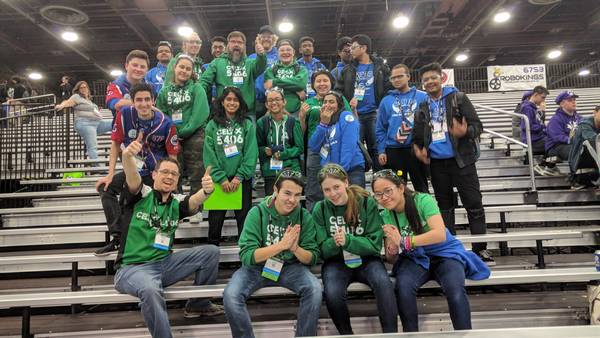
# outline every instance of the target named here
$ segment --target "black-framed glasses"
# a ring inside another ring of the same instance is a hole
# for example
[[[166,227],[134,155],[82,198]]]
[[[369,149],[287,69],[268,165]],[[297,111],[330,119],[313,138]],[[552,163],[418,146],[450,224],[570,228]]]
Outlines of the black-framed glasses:
[[[169,174],[175,177],[179,177],[180,175],[180,173],[176,171],[165,169],[160,169],[162,170],[158,170],[158,173],[165,176],[169,175]]]
[[[378,201],[386,197],[388,198],[391,197],[394,192],[394,187],[387,187],[381,192],[379,192],[373,193],[373,197]]]

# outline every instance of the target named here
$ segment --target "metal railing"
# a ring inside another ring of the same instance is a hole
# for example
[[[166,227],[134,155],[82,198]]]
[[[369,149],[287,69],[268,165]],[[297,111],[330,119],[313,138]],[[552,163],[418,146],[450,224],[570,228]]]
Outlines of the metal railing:
[[[487,106],[480,104],[474,103],[475,107],[496,112],[520,118],[520,119],[524,120],[525,124],[526,139],[527,143],[526,144],[520,141],[502,134],[486,128],[482,129],[486,132],[493,135],[504,139],[510,142],[521,146],[527,150],[528,161],[530,177],[531,187],[531,192],[535,192],[537,191],[536,187],[534,165],[533,162],[533,152],[532,147],[530,126],[528,117],[526,115],[512,112]]]
[[[3,116],[0,120],[0,179],[10,181],[26,179],[35,179],[50,178],[51,174],[46,173],[46,169],[67,167],[69,159],[84,157],[84,144],[81,138],[74,132],[74,113],[72,109],[65,109],[61,111],[55,111],[56,97],[52,94],[15,100],[7,105],[2,105]]]

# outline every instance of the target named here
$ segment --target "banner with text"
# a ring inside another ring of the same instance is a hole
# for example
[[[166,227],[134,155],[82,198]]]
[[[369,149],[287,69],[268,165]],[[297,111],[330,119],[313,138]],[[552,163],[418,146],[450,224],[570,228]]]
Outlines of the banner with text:
[[[443,69],[442,72],[442,86],[455,86],[454,79],[454,69]]]
[[[488,91],[530,90],[538,85],[546,86],[546,68],[544,64],[536,64],[532,65],[497,66],[487,66],[488,82]]]

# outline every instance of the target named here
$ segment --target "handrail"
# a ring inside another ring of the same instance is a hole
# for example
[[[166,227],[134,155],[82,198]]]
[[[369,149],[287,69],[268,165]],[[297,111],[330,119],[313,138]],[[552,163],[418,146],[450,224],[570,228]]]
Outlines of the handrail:
[[[476,103],[473,104],[478,108],[489,110],[507,115],[518,117],[525,121],[525,128],[527,145],[523,143],[500,134],[496,132],[492,131],[492,134],[503,138],[514,143],[521,145],[527,149],[530,176],[531,184],[531,191],[536,192],[535,174],[533,162],[533,154],[532,147],[530,126],[529,119],[526,115],[513,112],[491,107]],[[485,131],[490,132],[488,129],[484,129]]]

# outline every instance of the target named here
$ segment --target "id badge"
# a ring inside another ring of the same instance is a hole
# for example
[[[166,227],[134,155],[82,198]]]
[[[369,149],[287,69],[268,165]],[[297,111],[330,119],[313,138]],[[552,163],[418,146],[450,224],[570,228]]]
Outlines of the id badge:
[[[347,266],[350,268],[354,268],[358,267],[362,265],[362,258],[359,256],[351,253],[345,250],[343,250],[343,254],[346,267]]]
[[[242,85],[244,82],[244,77],[242,76],[233,76],[233,84],[237,86]]]
[[[233,157],[239,154],[239,152],[236,145],[234,144],[230,145],[225,145],[224,150],[226,157],[229,158]]]
[[[310,83],[306,85],[306,91],[307,95],[312,96],[310,95],[315,95],[316,93],[312,87]]]
[[[358,101],[362,101],[364,99],[365,91],[366,91],[364,87],[357,87],[354,92],[354,96]]]
[[[144,159],[137,156],[134,157],[137,170],[142,170],[145,164],[145,163]]]
[[[446,134],[444,130],[445,128],[441,127],[446,123],[441,122],[441,123],[437,122],[433,123],[432,136],[432,142],[435,143],[445,142],[446,140]]]
[[[181,124],[183,121],[182,117],[182,113],[181,112],[177,112],[172,115],[172,119],[173,123],[177,124]]]
[[[275,282],[277,282],[280,276],[284,263],[283,261],[275,257],[272,257],[267,260],[263,268],[261,275],[266,278]]]
[[[153,247],[160,250],[169,250],[171,239],[169,235],[169,234],[159,231],[157,231],[154,242]]]
[[[270,169],[273,170],[282,170],[283,166],[283,160],[278,160],[274,158],[271,158],[270,163]]]
[[[327,159],[328,157],[328,155],[329,151],[327,147],[323,146],[322,146],[320,150],[320,155],[323,159]]]

